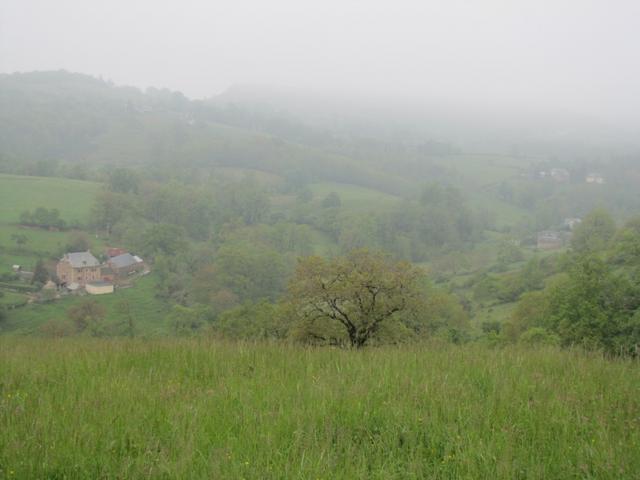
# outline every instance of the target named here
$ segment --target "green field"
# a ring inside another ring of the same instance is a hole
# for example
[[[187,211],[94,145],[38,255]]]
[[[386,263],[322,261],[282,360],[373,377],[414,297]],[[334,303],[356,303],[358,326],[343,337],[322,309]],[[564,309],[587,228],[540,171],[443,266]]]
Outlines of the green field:
[[[22,227],[17,224],[21,213],[26,210],[32,211],[39,207],[58,208],[61,218],[70,223],[75,222],[86,223],[96,195],[101,186],[97,183],[66,179],[8,175],[0,174],[0,273],[8,272],[13,264],[23,265],[27,270],[33,268],[38,258],[50,258],[58,255],[68,242],[69,232],[48,231],[43,229]],[[14,235],[24,235],[28,241],[20,247],[15,241]],[[102,245],[101,239],[90,238],[97,247]]]
[[[30,271],[34,266],[37,259],[31,255],[27,254],[16,254],[3,252],[0,248],[0,274],[12,272],[12,266],[17,264],[23,266],[25,270]],[[0,228],[0,232],[2,231]]]
[[[41,255],[49,255],[61,252],[68,240],[69,236],[69,232],[58,232],[35,228],[23,227],[16,225],[12,225],[0,224],[0,246],[13,251],[12,257],[19,256],[24,253],[28,256]],[[23,248],[18,247],[11,235],[23,235],[27,238],[27,242]]]
[[[610,479],[635,478],[640,469],[640,368],[632,361],[613,361],[572,351],[504,349],[426,345],[402,349],[384,348],[359,351],[175,340],[158,341],[69,339],[56,341],[0,337],[0,478],[78,478],[381,479],[560,479],[577,478]]]
[[[26,210],[33,210],[38,207],[57,208],[60,212],[61,218],[67,222],[79,222],[84,223],[89,220],[89,213],[94,201],[95,196],[101,187],[98,183],[58,178],[22,176],[0,174],[0,223],[13,223],[18,222],[20,214]]]
[[[467,154],[447,157],[445,162],[438,162],[445,166],[456,169],[469,183],[477,187],[481,187],[495,184],[508,179],[516,177],[522,167],[527,166],[528,162],[511,156],[489,155],[479,155]]]
[[[106,308],[106,315],[104,323],[107,328],[114,328],[124,321],[124,315],[117,310],[124,301],[130,305],[130,311],[135,320],[136,331],[147,336],[167,334],[167,326],[163,320],[168,312],[166,303],[155,296],[155,279],[153,274],[137,279],[133,288],[119,289],[112,294],[93,296],[68,296],[50,303],[34,304],[8,312],[8,318],[5,326],[6,330],[19,335],[42,334],[40,329],[44,324],[61,325],[68,321],[68,310],[73,306],[88,300],[95,300]],[[114,333],[125,334],[122,329]]]
[[[27,301],[28,297],[26,295],[9,291],[3,291],[0,297],[0,306],[4,305],[5,306],[11,306],[18,305],[22,304]]]

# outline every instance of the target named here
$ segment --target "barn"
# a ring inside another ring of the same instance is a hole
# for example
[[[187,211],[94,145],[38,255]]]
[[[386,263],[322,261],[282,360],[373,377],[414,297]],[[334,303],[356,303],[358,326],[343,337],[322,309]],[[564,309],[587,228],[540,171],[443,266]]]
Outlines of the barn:
[[[144,261],[139,257],[129,253],[125,253],[111,258],[107,261],[107,265],[112,271],[114,276],[118,278],[123,278],[133,273],[144,270]]]

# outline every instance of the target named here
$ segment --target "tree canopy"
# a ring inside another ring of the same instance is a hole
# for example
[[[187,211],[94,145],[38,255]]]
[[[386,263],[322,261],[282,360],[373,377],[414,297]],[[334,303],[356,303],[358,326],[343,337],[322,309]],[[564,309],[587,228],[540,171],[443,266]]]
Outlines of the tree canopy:
[[[393,261],[383,254],[364,250],[356,250],[346,256],[329,259],[313,256],[307,257],[299,261],[289,287],[289,300],[294,307],[295,315],[308,327],[307,334],[329,342],[333,332],[338,331],[345,335],[349,344],[356,348],[363,347],[378,333],[383,324],[401,313],[418,307],[422,298],[421,283],[425,275],[422,270],[406,262]]]

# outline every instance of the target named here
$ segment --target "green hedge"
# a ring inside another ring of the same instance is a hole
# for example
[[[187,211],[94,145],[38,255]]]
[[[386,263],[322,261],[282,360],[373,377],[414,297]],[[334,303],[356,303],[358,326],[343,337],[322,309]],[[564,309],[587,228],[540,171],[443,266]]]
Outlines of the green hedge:
[[[17,284],[10,283],[0,282],[0,288],[22,292],[34,292],[38,290],[38,287],[33,285]]]

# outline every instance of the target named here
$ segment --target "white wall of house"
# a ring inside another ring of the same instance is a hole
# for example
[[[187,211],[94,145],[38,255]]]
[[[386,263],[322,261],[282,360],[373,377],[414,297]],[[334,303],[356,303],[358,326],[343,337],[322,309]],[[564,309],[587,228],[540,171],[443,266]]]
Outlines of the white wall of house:
[[[86,283],[85,288],[86,292],[93,295],[109,294],[114,292],[114,286],[111,284],[100,284]]]

